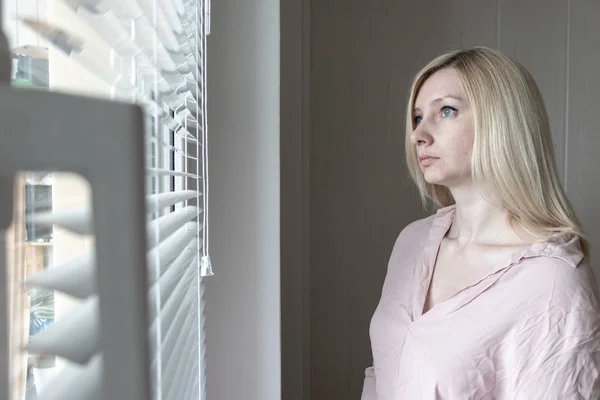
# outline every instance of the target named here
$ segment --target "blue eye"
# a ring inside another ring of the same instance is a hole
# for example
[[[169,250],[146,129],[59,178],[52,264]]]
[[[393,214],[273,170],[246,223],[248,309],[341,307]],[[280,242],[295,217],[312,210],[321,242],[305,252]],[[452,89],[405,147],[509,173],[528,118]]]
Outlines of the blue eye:
[[[442,109],[442,117],[446,118],[451,116],[453,113],[457,111],[455,108],[448,106],[444,106]]]
[[[420,124],[422,121],[422,116],[417,116],[414,118],[414,122],[415,126]]]

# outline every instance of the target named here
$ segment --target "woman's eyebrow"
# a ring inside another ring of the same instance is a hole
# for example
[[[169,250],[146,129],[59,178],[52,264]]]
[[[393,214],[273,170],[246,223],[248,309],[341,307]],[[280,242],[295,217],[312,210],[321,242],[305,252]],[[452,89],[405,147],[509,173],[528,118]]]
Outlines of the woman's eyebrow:
[[[452,99],[460,102],[464,102],[464,99],[458,96],[452,95],[446,95],[435,99],[430,102],[431,105],[441,102],[446,99]],[[421,110],[417,107],[416,107],[412,110],[415,112],[419,111]]]

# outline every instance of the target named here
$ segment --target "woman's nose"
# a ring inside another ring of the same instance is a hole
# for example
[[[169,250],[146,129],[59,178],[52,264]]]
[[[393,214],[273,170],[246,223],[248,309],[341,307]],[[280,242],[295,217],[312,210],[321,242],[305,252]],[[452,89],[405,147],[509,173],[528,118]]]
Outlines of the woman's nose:
[[[411,143],[415,145],[430,145],[432,141],[431,136],[427,130],[426,126],[424,126],[424,122],[421,122],[413,131],[411,135]]]

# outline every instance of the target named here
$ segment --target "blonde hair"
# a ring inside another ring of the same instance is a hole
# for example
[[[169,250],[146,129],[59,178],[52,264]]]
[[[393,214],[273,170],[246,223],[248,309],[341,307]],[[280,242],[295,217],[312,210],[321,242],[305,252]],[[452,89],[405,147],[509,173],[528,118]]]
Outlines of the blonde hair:
[[[517,224],[530,233],[545,239],[558,233],[572,233],[580,237],[584,254],[588,255],[586,238],[559,182],[555,161],[548,117],[540,91],[531,74],[521,65],[498,51],[484,47],[477,47],[469,50],[449,52],[434,59],[417,74],[411,87],[406,120],[406,158],[409,171],[420,192],[424,203],[430,198],[438,208],[455,204],[448,187],[426,183],[420,168],[415,145],[411,143],[410,136],[414,129],[414,104],[416,97],[424,82],[432,75],[441,69],[452,68],[458,72],[474,117],[474,139],[471,163],[473,181],[478,183],[485,198],[493,204],[507,210],[511,224]]]

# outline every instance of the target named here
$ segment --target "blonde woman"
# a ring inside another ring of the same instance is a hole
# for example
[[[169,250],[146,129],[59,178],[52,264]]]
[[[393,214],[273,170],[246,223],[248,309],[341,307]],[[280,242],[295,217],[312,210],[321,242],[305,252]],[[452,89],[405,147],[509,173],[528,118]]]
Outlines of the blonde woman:
[[[419,72],[412,86],[407,113],[406,151],[408,168],[424,200],[431,199],[439,208],[436,214],[408,225],[399,235],[391,256],[381,298],[373,317],[370,329],[374,366],[367,369],[362,400],[562,399],[600,400],[600,303],[595,276],[590,268],[586,240],[557,178],[547,114],[537,85],[525,68],[497,51],[480,47],[471,50],[452,52],[436,58]]]

